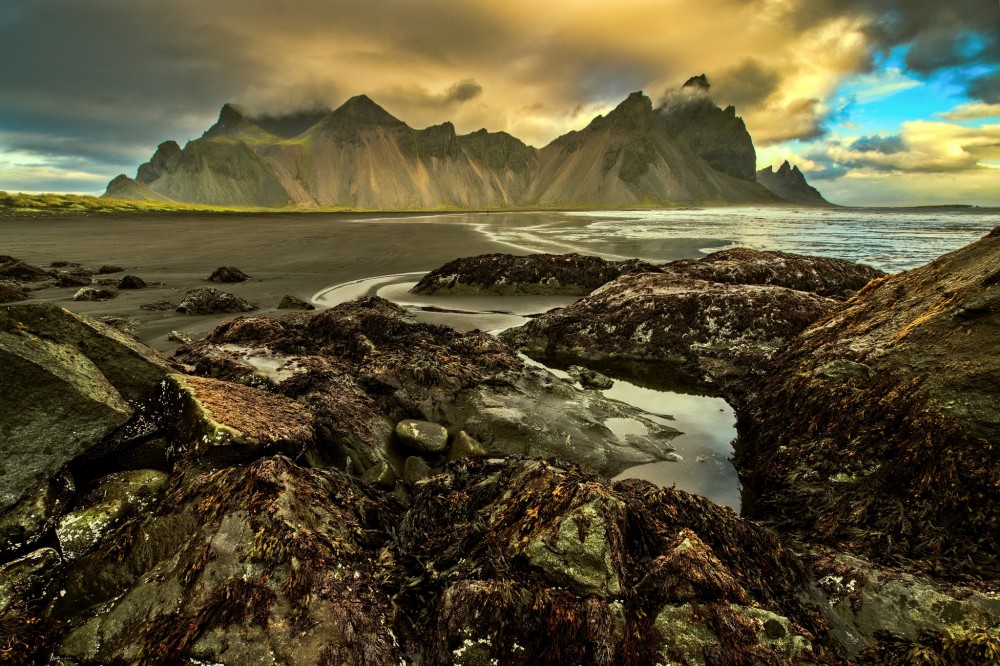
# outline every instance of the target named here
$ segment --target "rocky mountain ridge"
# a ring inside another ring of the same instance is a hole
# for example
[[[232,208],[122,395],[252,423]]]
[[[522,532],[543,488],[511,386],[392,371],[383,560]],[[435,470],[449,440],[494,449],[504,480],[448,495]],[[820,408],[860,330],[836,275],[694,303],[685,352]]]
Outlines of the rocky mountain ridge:
[[[252,118],[230,104],[223,106],[218,121],[199,138],[181,148],[174,140],[162,143],[148,162],[140,166],[134,179],[121,174],[108,185],[105,197],[155,199],[210,205],[313,208],[340,207],[371,210],[549,208],[611,208],[661,206],[676,204],[785,203],[756,181],[754,143],[733,106],[720,110],[709,97],[707,80],[697,76],[656,106],[643,92],[632,93],[606,116],[597,116],[585,128],[565,134],[539,150],[504,132],[479,131],[459,135],[451,122],[414,130],[363,94],[328,112],[305,112],[281,118]]]
[[[781,198],[800,204],[814,206],[829,206],[833,205],[823,197],[821,193],[807,182],[804,176],[797,166],[793,166],[786,160],[775,170],[770,166],[756,172],[757,182]]]

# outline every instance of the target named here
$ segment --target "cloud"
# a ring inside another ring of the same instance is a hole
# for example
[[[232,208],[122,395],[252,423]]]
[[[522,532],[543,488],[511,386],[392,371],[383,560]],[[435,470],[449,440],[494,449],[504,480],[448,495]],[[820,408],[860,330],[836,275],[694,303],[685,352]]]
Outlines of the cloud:
[[[904,151],[905,147],[901,136],[897,135],[884,136],[880,135],[862,136],[849,145],[849,149],[861,153],[869,153],[873,152],[888,155],[899,153]]]
[[[991,104],[1000,104],[1000,69],[991,73],[975,78],[969,83],[968,90],[970,97]]]
[[[948,120],[959,121],[966,121],[983,119],[988,118],[1000,117],[1000,103],[969,102],[962,104],[947,112],[936,114],[940,117]]]

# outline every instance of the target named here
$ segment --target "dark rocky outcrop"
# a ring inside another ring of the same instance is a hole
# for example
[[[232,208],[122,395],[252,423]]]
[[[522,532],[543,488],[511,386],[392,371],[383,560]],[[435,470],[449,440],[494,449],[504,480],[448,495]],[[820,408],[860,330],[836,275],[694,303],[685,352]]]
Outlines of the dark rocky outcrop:
[[[522,326],[502,332],[501,339],[534,357],[569,360],[578,359],[609,365],[637,362],[660,365],[687,382],[725,383],[740,376],[772,354],[809,325],[838,308],[839,302],[813,294],[772,286],[712,283],[664,273],[627,274],[565,308],[547,313]]]
[[[402,309],[380,298],[367,298],[313,314],[293,313],[279,319],[245,318],[222,324],[204,341],[191,346],[179,357],[198,373],[253,384],[264,379],[286,395],[304,402],[317,417],[318,447],[306,455],[362,473],[382,462],[391,463],[388,447],[396,424],[403,419],[419,419],[443,425],[452,436],[463,430],[491,452],[559,455],[611,476],[630,465],[666,459],[674,430],[646,420],[638,411],[594,393],[585,394],[539,370],[526,365],[505,345],[483,332],[460,333],[446,327],[414,323]],[[607,418],[633,417],[648,425],[650,436],[620,439],[603,424]]]
[[[124,268],[114,265],[103,265],[98,268],[97,273],[101,275],[111,274],[124,271]]]
[[[766,368],[766,374],[750,387],[739,411],[743,453],[738,457],[752,514],[806,539],[846,546],[887,563],[906,557],[940,574],[974,573],[995,577],[1000,573],[1000,413],[998,335],[1000,320],[1000,232],[994,231],[982,240],[911,271],[872,282],[837,313],[802,334]]]
[[[176,311],[195,315],[227,313],[250,312],[256,310],[257,306],[238,296],[215,288],[197,288],[186,293],[181,303],[177,306]]]
[[[521,256],[506,254],[489,254],[458,259],[428,273],[411,289],[412,293],[428,295],[470,293],[513,294],[545,294],[586,295],[598,287],[626,273],[659,271],[657,267],[639,260],[611,261],[592,256],[573,254],[560,255],[540,254]]]
[[[122,290],[141,289],[146,288],[148,285],[145,280],[137,276],[131,275],[124,275],[116,284],[117,288]]]
[[[5,303],[12,303],[29,299],[28,291],[23,285],[18,282],[9,280],[0,280],[0,304]]]
[[[840,259],[807,256],[775,251],[764,251],[745,248],[732,248],[711,253],[701,259],[688,259],[671,262],[660,267],[663,271],[676,273],[692,278],[722,283],[772,285],[808,292],[831,298],[846,299],[873,280],[886,276],[884,272],[865,265]]]
[[[10,261],[0,263],[0,278],[2,278],[24,282],[35,282],[53,279],[53,274],[46,270],[37,266],[32,265],[12,257],[7,257]]]
[[[817,189],[808,184],[804,176],[797,166],[792,167],[786,159],[776,171],[770,166],[756,172],[756,178],[758,183],[781,198],[791,202],[809,206],[833,206],[820,193]]]
[[[250,276],[234,266],[222,266],[215,270],[208,279],[210,281],[222,283],[232,283],[243,282],[249,280]]]
[[[313,304],[293,295],[287,295],[282,298],[277,308],[278,310],[303,310],[310,311],[315,310],[315,306]]]
[[[55,280],[56,286],[62,288],[81,287],[90,285],[94,282],[91,277],[65,272],[59,272]]]

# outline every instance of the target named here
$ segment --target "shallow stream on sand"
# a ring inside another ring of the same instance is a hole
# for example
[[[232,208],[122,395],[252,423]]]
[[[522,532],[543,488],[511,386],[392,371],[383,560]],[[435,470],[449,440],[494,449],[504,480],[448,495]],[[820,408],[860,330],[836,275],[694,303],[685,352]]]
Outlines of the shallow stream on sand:
[[[642,478],[662,486],[676,485],[679,489],[698,494],[739,511],[741,506],[739,476],[729,459],[733,452],[732,441],[736,437],[735,413],[722,398],[650,389],[616,378],[614,387],[600,392],[609,398],[623,402],[641,410],[649,420],[675,428],[683,433],[670,441],[681,460],[649,463],[628,469],[614,478]],[[323,308],[365,296],[377,295],[408,309],[419,322],[447,325],[462,331],[477,329],[493,333],[525,323],[530,317],[575,301],[577,297],[567,296],[415,295],[408,291],[425,273],[406,273],[368,278],[326,288],[314,295],[312,301]],[[644,435],[645,426],[635,419],[616,418],[608,420],[603,424],[620,437],[631,434]],[[565,372],[523,357],[530,364],[545,368],[561,379],[574,383],[573,379]]]

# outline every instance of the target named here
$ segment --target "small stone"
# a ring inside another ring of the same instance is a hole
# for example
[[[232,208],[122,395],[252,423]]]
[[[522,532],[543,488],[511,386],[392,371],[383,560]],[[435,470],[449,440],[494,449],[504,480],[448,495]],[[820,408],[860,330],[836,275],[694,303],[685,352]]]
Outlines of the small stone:
[[[401,444],[412,451],[420,453],[444,453],[448,447],[448,432],[442,425],[420,420],[405,420],[399,422],[395,429],[395,435]]]
[[[568,368],[567,372],[585,388],[597,390],[606,390],[613,387],[614,381],[605,375],[582,366],[574,365]]]
[[[161,300],[155,302],[143,304],[139,306],[141,309],[153,311],[170,311],[175,309],[174,304],[167,300]]]
[[[292,295],[285,295],[277,307],[280,309],[315,310],[315,306],[312,304],[304,300]]]
[[[29,296],[27,290],[17,282],[11,281],[0,280],[0,303],[7,303],[27,300]]]
[[[488,455],[488,451],[475,439],[469,435],[464,431],[460,431],[453,439],[447,457],[448,461],[467,458],[484,457]]]
[[[228,283],[243,282],[249,280],[250,276],[246,274],[236,267],[230,266],[223,266],[216,269],[209,278],[210,281],[224,283]]]
[[[433,470],[427,463],[427,462],[418,456],[411,456],[405,460],[403,474],[406,483],[410,485],[415,485],[421,480],[430,476]]]
[[[112,299],[117,296],[117,292],[108,289],[89,287],[83,287],[74,295],[72,300],[77,301],[103,301]]]
[[[130,275],[124,275],[117,284],[118,289],[141,289],[148,286],[146,282],[138,276]]]
[[[119,266],[109,265],[103,265],[97,270],[98,274],[109,274],[114,273],[121,272],[125,269]]]
[[[193,341],[193,337],[187,333],[175,330],[171,330],[167,337],[168,341],[177,342],[184,345],[190,345]]]

